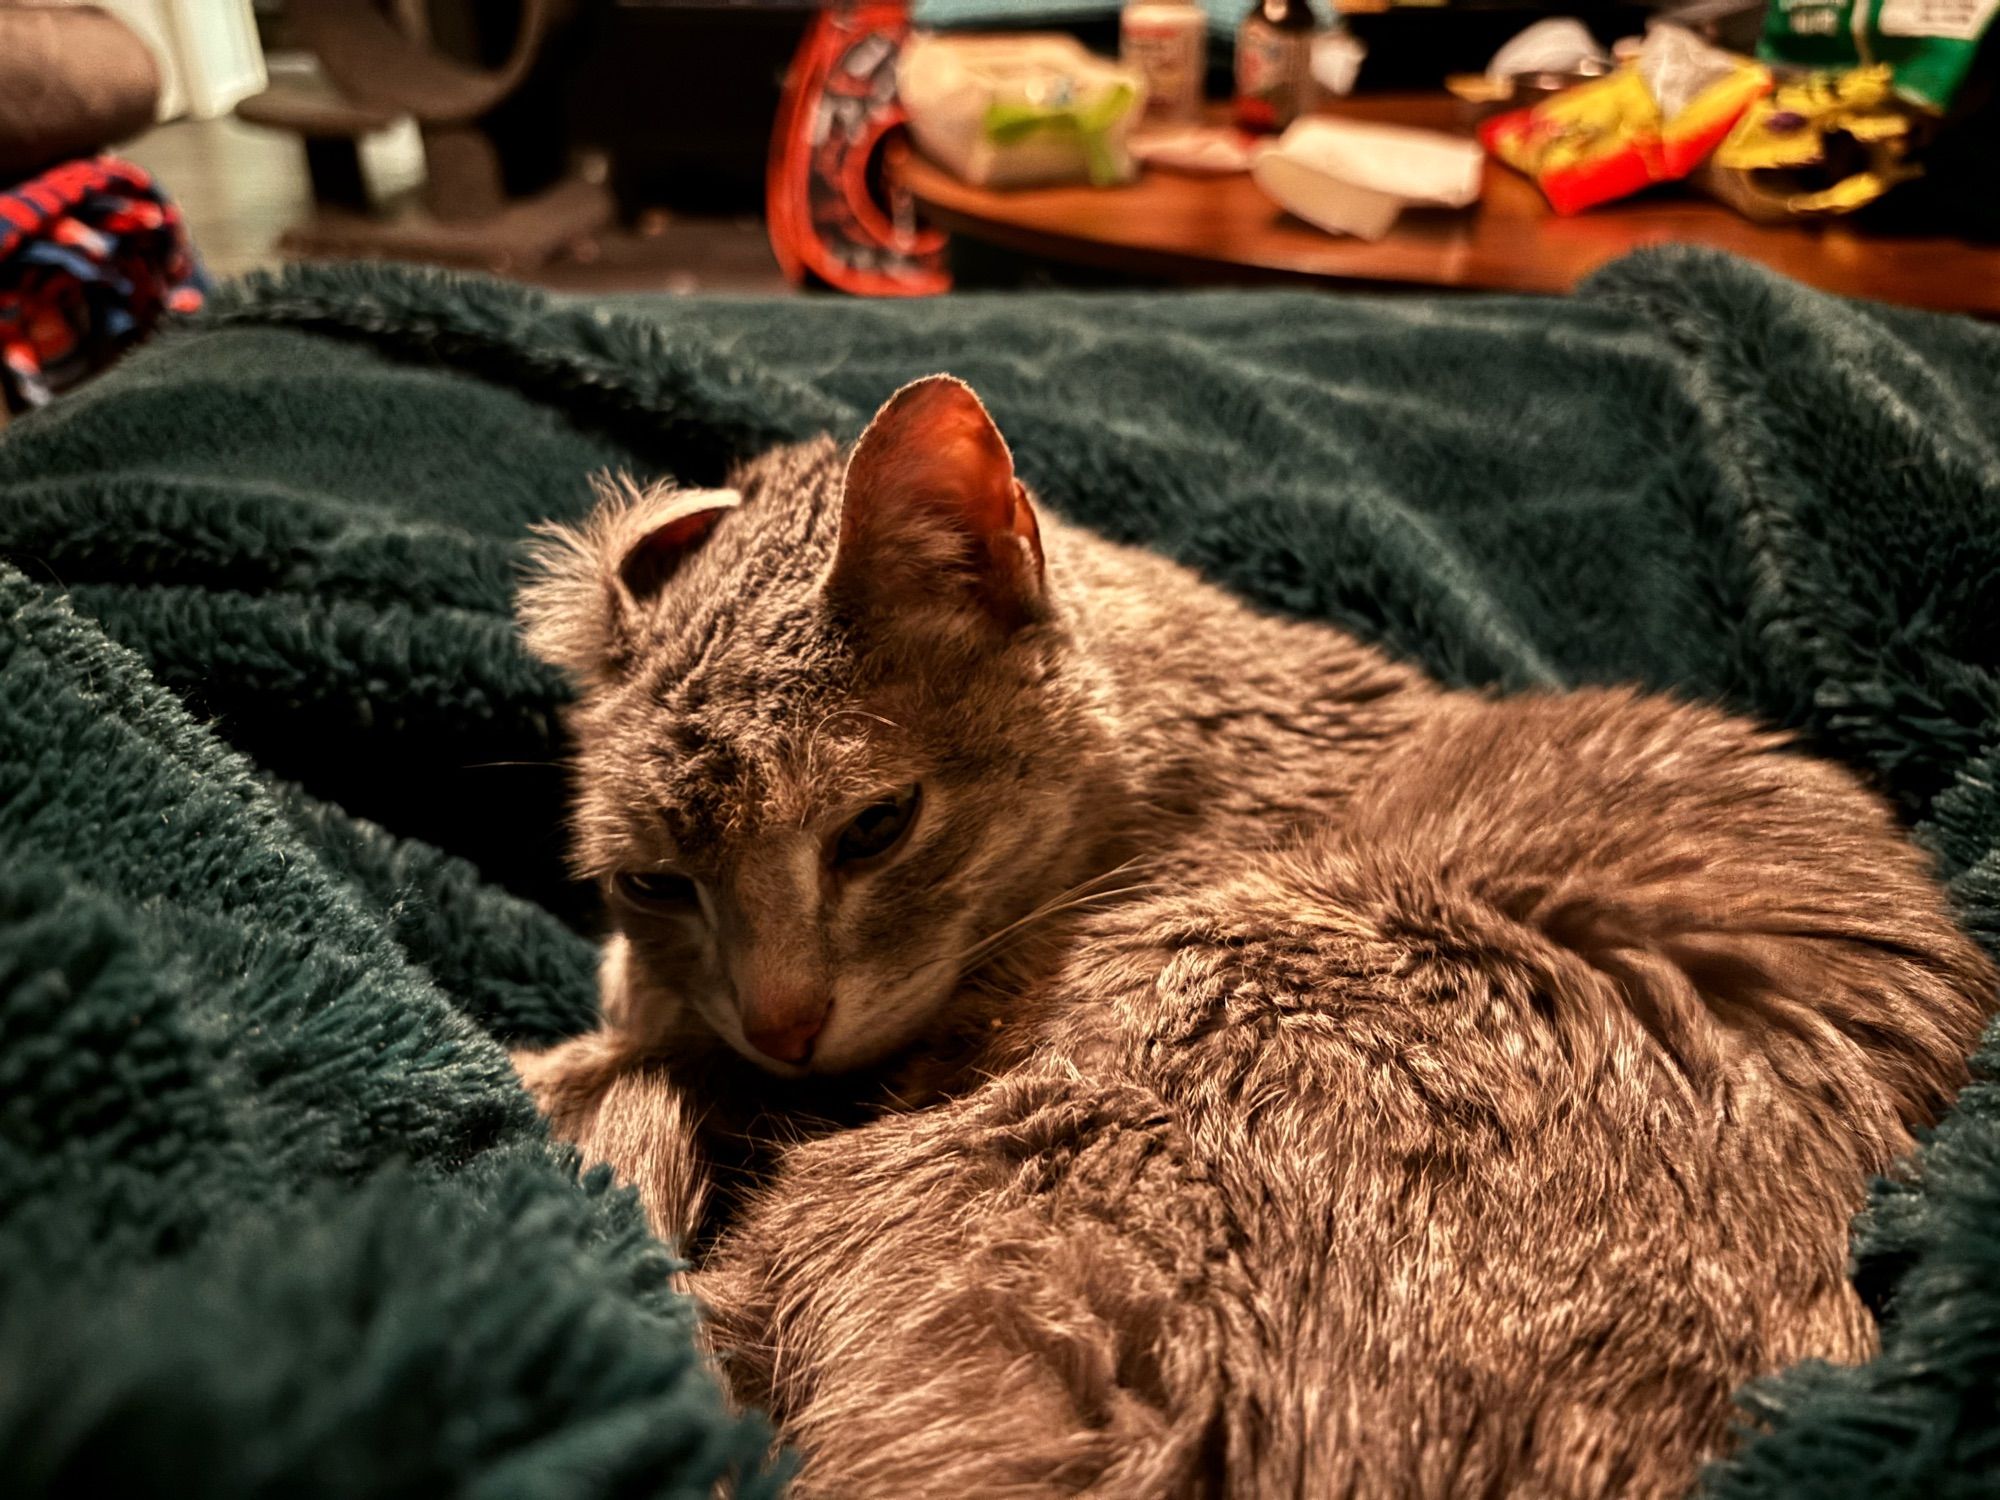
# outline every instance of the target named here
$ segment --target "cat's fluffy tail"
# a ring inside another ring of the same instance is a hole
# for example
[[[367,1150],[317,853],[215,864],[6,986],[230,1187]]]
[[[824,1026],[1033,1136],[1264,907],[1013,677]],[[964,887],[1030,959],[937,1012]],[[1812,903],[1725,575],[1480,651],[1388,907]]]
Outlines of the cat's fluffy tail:
[[[1965,1059],[1995,1001],[1995,970],[1955,924],[1926,857],[1899,829],[1887,805],[1846,770],[1796,751],[1782,738],[1719,712],[1614,689],[1497,702],[1463,699],[1442,708],[1431,729],[1356,794],[1353,813],[1311,865],[1337,906],[1363,909],[1421,965],[1499,965],[1528,976],[1549,1019],[1579,1051],[1634,1044],[1649,1048],[1699,1101],[1725,1110],[1743,1089],[1780,1088],[1876,1169],[1942,1109],[1965,1078]]]

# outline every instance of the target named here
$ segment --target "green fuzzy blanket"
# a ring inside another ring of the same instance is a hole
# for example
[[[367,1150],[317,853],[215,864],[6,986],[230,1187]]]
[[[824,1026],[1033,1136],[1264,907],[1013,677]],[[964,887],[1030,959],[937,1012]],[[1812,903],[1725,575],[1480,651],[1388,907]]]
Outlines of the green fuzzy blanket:
[[[528,523],[583,507],[586,471],[612,462],[712,482],[732,457],[827,428],[848,435],[898,382],[943,367],[978,385],[1047,503],[1110,534],[1159,546],[1270,608],[1338,621],[1462,684],[1642,680],[1790,724],[1885,787],[1941,862],[1972,931],[2000,943],[2000,330],[1831,300],[1719,257],[1656,252],[1615,265],[1570,300],[1338,300],[1292,294],[947,299],[926,305],[650,300],[559,304],[510,286],[387,269],[309,269],[231,289],[201,321],[0,438],[0,1423],[0,1489],[13,1498],[111,1492],[187,1495],[707,1496],[721,1475],[774,1495],[760,1425],[726,1413],[690,1351],[691,1316],[631,1200],[549,1144],[494,1040],[580,1029],[592,1009],[590,906],[560,872],[559,683],[513,645],[507,606]],[[1745,1394],[1752,1438],[1710,1481],[1719,1496],[1987,1494],[2000,1467],[2000,1120],[1991,1053],[1908,1183],[1880,1187],[1857,1239],[1857,1276],[1885,1320],[1882,1356],[1862,1369],[1801,1368]]]

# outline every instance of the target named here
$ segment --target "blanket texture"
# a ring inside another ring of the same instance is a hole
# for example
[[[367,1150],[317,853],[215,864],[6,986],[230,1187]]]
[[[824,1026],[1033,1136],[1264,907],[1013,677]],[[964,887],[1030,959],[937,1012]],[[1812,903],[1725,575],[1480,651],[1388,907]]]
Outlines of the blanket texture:
[[[1666,251],[1620,262],[1571,299],[1339,300],[1292,294],[949,299],[925,305],[642,300],[562,304],[504,285],[391,269],[308,269],[227,289],[200,320],[0,438],[0,1467],[8,1494],[564,1496],[778,1492],[760,1424],[725,1410],[692,1355],[690,1314],[631,1200],[547,1142],[496,1041],[583,1028],[592,1008],[590,904],[561,873],[559,682],[515,647],[507,613],[528,523],[586,506],[585,473],[606,463],[712,483],[732,458],[827,428],[848,436],[898,382],[943,367],[976,383],[1047,504],[1116,536],[1160,547],[1269,608],[1341,622],[1461,685],[1643,681],[1789,724],[1884,787],[1939,859],[1972,932],[2000,944],[2000,330],[1827,299],[1731,260]],[[1885,1320],[1882,1356],[1861,1369],[1800,1368],[1745,1394],[1749,1440],[1708,1482],[1717,1496],[1989,1494],[2000,1455],[2000,1112],[1989,1049],[1959,1106],[1857,1228],[1857,1276]]]

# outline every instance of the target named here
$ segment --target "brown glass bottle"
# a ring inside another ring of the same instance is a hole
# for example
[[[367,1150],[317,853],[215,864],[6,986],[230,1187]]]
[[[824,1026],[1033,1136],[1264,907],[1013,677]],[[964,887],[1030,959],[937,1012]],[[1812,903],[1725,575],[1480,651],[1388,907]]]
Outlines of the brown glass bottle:
[[[1234,119],[1241,129],[1259,132],[1278,132],[1312,107],[1313,83],[1310,68],[1311,45],[1318,24],[1306,0],[1255,0],[1238,30],[1236,43]]]

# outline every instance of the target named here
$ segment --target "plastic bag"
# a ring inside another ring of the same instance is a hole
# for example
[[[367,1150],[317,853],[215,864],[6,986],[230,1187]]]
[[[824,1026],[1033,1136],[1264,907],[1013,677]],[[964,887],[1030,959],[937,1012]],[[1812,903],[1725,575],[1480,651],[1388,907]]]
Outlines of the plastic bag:
[[[1834,71],[1882,64],[1890,67],[1898,94],[1938,113],[1948,110],[1972,66],[1977,49],[2000,0],[1769,0],[1758,56],[1772,62],[1805,68]]]
[[[1775,222],[1836,216],[1864,207],[1922,171],[1908,159],[1919,122],[1897,101],[1890,68],[1881,65],[1837,74],[1816,73],[1785,81],[1770,95],[1752,105],[1714,155],[1699,185],[1753,220]]]
[[[1136,170],[1125,138],[1143,106],[1143,84],[1136,75],[1090,54],[1072,38],[1051,36],[918,37],[904,50],[897,81],[912,135],[926,154],[965,180],[978,186],[1004,188],[1087,180],[1102,187],[1130,180]]]

